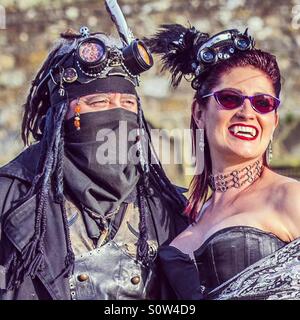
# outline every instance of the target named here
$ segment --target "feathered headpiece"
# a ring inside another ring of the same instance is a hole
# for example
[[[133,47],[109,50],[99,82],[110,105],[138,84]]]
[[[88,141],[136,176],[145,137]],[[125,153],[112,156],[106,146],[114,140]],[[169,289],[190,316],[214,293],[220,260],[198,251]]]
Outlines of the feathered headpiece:
[[[248,35],[247,28],[243,34],[236,29],[225,30],[211,37],[206,33],[202,33],[192,26],[188,28],[178,24],[170,24],[166,25],[162,25],[160,30],[151,38],[145,40],[151,51],[154,53],[162,55],[163,66],[162,71],[167,69],[172,73],[171,83],[173,87],[177,87],[184,76],[190,75],[193,80],[191,85],[196,91],[199,86],[199,82],[200,76],[212,66],[230,58],[231,56],[240,51],[250,50],[254,48],[254,41],[252,37]]]

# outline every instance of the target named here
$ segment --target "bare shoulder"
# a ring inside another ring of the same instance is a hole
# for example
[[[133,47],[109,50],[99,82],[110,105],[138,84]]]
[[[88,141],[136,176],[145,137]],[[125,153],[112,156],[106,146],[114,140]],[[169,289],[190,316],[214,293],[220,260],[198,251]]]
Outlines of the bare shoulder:
[[[281,179],[276,185],[276,193],[273,195],[276,197],[277,209],[281,216],[284,220],[288,229],[293,237],[296,238],[300,236],[300,182],[296,180],[289,178],[284,177],[287,179]]]
[[[288,209],[291,207],[292,208],[300,208],[300,182],[294,179],[286,178],[288,179],[284,179],[278,183],[277,182],[276,188],[278,191],[278,196],[279,194],[283,205]]]

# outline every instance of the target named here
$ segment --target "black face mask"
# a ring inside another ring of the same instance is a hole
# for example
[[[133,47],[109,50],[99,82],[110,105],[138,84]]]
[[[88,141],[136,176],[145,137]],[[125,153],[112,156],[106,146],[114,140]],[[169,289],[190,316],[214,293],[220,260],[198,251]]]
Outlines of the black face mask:
[[[80,130],[76,130],[72,119],[67,120],[65,124],[65,148],[64,177],[67,189],[76,199],[82,206],[103,217],[108,215],[116,210],[132,191],[138,181],[139,177],[136,164],[138,158],[134,157],[130,158],[131,162],[127,162],[127,150],[136,151],[136,133],[138,126],[136,114],[121,108],[117,108],[110,110],[81,114],[80,119]],[[128,132],[130,141],[127,140]]]

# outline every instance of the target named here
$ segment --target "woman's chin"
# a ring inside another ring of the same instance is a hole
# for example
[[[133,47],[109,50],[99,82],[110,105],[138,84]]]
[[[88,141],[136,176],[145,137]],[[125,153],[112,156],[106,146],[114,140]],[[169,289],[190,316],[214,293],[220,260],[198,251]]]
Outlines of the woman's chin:
[[[258,152],[258,150],[248,149],[241,149],[237,150],[231,150],[233,151],[236,158],[239,158],[247,160],[256,159],[263,155],[261,154],[263,153]]]
[[[238,158],[247,160],[256,159],[263,155],[263,150],[260,150],[256,144],[256,146],[249,144],[244,144],[241,144],[233,146],[229,146],[229,148],[225,151],[224,149],[222,153],[223,157],[227,154],[228,154],[229,158],[233,157],[234,158]]]

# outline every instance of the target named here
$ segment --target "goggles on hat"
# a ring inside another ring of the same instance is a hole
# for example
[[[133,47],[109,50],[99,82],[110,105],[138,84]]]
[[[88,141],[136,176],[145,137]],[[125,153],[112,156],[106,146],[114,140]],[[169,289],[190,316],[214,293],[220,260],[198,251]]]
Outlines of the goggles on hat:
[[[89,83],[99,78],[107,78],[111,76],[120,76],[131,82],[134,86],[138,86],[138,77],[141,73],[150,69],[153,65],[153,58],[149,50],[141,40],[135,39],[129,44],[121,48],[115,47],[109,47],[100,39],[95,36],[97,34],[90,35],[87,27],[83,27],[79,30],[83,39],[82,41],[75,40],[69,51],[62,56],[58,57],[57,61],[48,74],[44,78],[37,90],[41,88],[50,81],[51,92],[61,85],[76,83],[82,84]]]
[[[81,27],[79,39],[75,39],[68,51],[64,53],[62,57],[58,56],[55,64],[41,82],[37,91],[47,83],[51,96],[59,94],[61,97],[65,97],[65,89],[64,84],[67,84],[68,90],[71,88],[68,85],[74,83],[73,88],[77,85],[85,84],[86,85],[97,82],[104,78],[108,79],[112,76],[118,76],[130,82],[134,86],[139,85],[139,74],[151,68],[153,64],[153,58],[144,43],[140,40],[134,38],[132,32],[128,27],[124,16],[116,0],[105,0],[105,6],[117,28],[123,47],[119,48],[116,46],[109,47],[99,38],[90,33],[88,27]]]
[[[193,65],[196,78],[194,80],[192,85],[196,90],[198,84],[197,77],[205,71],[209,67],[220,62],[220,61],[229,59],[234,54],[239,51],[243,51],[250,50],[254,48],[254,41],[252,37],[248,35],[248,31],[247,28],[243,34],[236,29],[231,29],[219,33],[215,35],[209,39],[202,45],[196,50],[196,60]]]
[[[75,53],[77,66],[86,75],[92,77],[101,76],[102,71],[109,66],[113,67],[116,66],[122,66],[129,75],[134,77],[147,70],[150,69],[153,64],[153,59],[149,51],[141,40],[135,40],[122,49],[106,47],[103,41],[95,37],[88,37],[79,43]]]

